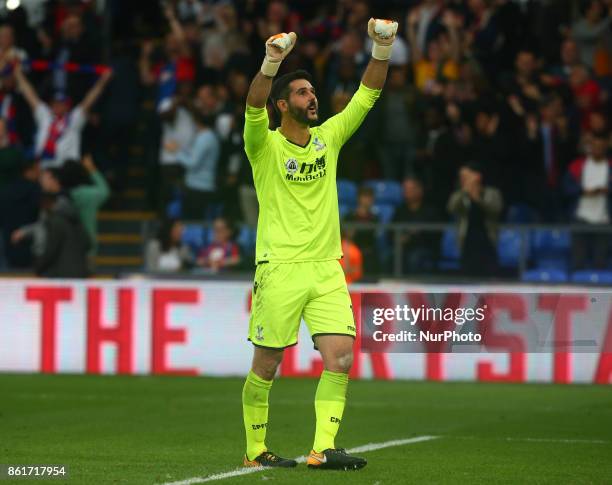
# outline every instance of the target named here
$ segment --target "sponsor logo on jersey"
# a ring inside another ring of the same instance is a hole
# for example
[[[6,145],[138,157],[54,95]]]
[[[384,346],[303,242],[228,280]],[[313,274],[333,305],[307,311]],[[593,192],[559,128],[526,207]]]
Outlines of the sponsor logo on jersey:
[[[292,158],[291,158],[287,160],[285,164],[286,170],[288,174],[294,174],[298,171],[299,165],[296,159]]]
[[[286,174],[286,179],[290,181],[305,182],[318,179],[324,177],[326,174],[326,165],[325,154],[311,163],[303,163],[299,164],[299,173],[297,174],[294,172]],[[288,164],[289,160],[286,165]]]

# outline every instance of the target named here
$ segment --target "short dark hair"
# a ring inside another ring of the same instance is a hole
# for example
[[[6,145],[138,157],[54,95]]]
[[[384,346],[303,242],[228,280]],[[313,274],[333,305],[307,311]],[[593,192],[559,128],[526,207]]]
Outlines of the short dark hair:
[[[279,99],[288,100],[290,91],[289,85],[293,80],[304,79],[312,83],[312,77],[310,73],[304,70],[297,70],[283,75],[273,81],[270,96],[276,113],[280,116],[280,112],[276,104]]]

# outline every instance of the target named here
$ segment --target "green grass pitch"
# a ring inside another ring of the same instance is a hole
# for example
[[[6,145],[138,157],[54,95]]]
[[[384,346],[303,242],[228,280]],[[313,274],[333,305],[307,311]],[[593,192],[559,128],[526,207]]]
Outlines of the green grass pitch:
[[[337,444],[346,448],[425,435],[437,436],[433,440],[367,452],[368,466],[359,472],[328,472],[308,470],[303,463],[293,470],[269,470],[220,480],[213,483],[261,483],[269,480],[278,484],[321,484],[476,483],[551,483],[612,483],[612,387],[538,385],[361,381],[350,383],[348,403]],[[240,396],[243,380],[238,378],[216,378],[14,375],[0,375],[0,464],[68,464],[71,479],[42,482],[58,484],[155,484],[231,471],[242,463],[243,437]],[[307,453],[312,443],[314,424],[313,398],[317,380],[303,379],[277,379],[271,394],[268,445],[273,451],[292,457]],[[41,482],[0,480],[0,484]]]

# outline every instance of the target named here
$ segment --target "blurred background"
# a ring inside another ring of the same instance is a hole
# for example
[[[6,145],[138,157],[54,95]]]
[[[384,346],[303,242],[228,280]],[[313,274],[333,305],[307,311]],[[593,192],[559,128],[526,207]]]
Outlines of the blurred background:
[[[0,0],[0,269],[5,276],[112,277],[146,273],[160,277],[248,279],[252,277],[258,206],[251,171],[242,146],[243,118],[247,89],[264,56],[264,42],[272,33],[297,31],[298,45],[282,66],[283,71],[305,68],[314,75],[322,121],[343,109],[357,87],[371,53],[366,30],[370,16],[398,19],[400,25],[385,89],[377,105],[340,154],[337,183],[343,234],[344,265],[349,283],[392,278],[413,281],[482,281],[612,284],[610,221],[611,171],[612,0],[394,0],[384,1],[134,0]]]

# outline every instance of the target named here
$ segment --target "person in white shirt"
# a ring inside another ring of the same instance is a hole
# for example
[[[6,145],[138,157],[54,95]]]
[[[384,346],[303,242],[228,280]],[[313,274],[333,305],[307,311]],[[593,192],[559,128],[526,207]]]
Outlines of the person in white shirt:
[[[15,65],[15,75],[19,89],[32,109],[36,124],[37,130],[35,142],[35,156],[40,159],[42,168],[61,167],[65,161],[71,159],[81,159],[81,133],[87,121],[87,114],[102,93],[106,85],[112,77],[112,73],[110,69],[104,72],[79,104],[71,109],[71,100],[63,93],[55,93],[50,104],[42,101],[33,87],[23,73],[20,64]]]
[[[158,186],[159,194],[159,211],[161,216],[165,215],[167,204],[176,197],[176,192],[182,190],[185,170],[178,159],[177,153],[190,147],[196,134],[196,125],[192,114],[182,97],[163,99],[158,109],[162,123],[162,129],[159,158],[160,170],[160,178]]]
[[[612,162],[607,156],[608,141],[605,135],[591,134],[591,140],[589,144],[589,152],[586,158],[576,160],[570,165],[566,180],[566,192],[576,200],[576,207],[573,215],[576,222],[587,225],[610,225],[610,197],[612,185]],[[575,269],[583,268],[588,258],[588,253],[592,252],[592,267],[599,269],[605,268],[607,263],[609,235],[605,233],[587,232],[573,234],[573,264]]]

